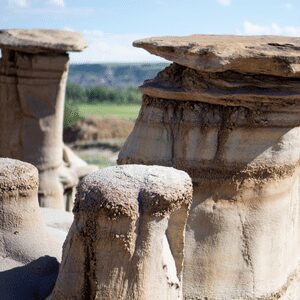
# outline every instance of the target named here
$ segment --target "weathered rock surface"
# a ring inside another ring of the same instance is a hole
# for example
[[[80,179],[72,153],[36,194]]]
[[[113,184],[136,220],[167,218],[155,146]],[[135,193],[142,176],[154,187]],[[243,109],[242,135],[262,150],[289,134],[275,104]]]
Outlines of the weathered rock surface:
[[[74,211],[74,221],[64,245],[63,258],[59,275],[51,299],[87,299],[181,299],[182,295],[181,285],[182,273],[185,223],[192,196],[192,185],[189,176],[184,172],[169,168],[155,166],[151,167],[131,165],[103,169],[85,177],[78,187]]]
[[[255,36],[211,35],[192,35],[190,36],[174,36],[156,37],[139,40],[134,42],[134,46],[146,49],[150,53],[160,56],[166,59],[187,67],[204,72],[222,72],[230,70],[241,73],[249,73],[293,77],[300,77],[300,38],[296,37],[272,36]]]
[[[2,271],[13,266],[5,263],[6,260],[15,261],[17,265],[31,262],[33,260],[45,255],[49,255],[60,258],[60,248],[55,240],[48,234],[39,209],[37,196],[38,182],[38,173],[35,167],[27,163],[21,162],[16,160],[0,158],[0,195],[1,207],[0,216],[1,220],[0,227],[1,254],[4,258],[0,267]]]
[[[191,62],[190,48],[171,43],[172,39],[168,38],[156,43],[141,44],[151,52],[156,51],[167,59],[165,53],[173,53],[172,60],[178,62],[165,69],[153,81],[146,81],[142,89],[144,94],[142,107],[134,128],[119,155],[118,164],[139,163],[149,165],[155,164],[175,167],[185,171],[192,177],[194,193],[193,201],[187,223],[183,284],[184,298],[189,299],[297,299],[300,282],[298,273],[300,260],[300,221],[299,182],[300,140],[299,79],[288,74],[270,64],[270,73],[262,64],[254,63],[249,68],[249,75],[243,68],[243,60],[234,60],[241,55],[246,59],[243,50],[244,44],[234,43],[231,37],[220,37],[220,47],[215,36],[215,43],[210,49],[218,49],[218,56],[227,58],[229,49],[233,50],[231,63],[225,63],[213,65],[208,54],[206,58],[208,67],[204,70],[205,56],[201,56],[199,38],[195,39],[195,48],[200,54],[200,69],[194,64],[190,64],[194,69],[184,66],[185,60]],[[282,38],[264,37],[260,40],[277,45],[283,42]],[[271,53],[265,52],[264,62],[273,57]],[[159,48],[160,44],[169,44],[164,51]],[[250,49],[250,53],[261,50],[258,43],[258,50]],[[288,61],[293,54],[297,58],[295,53],[286,55]]]
[[[157,97],[165,99],[184,101],[194,101],[231,106],[241,106],[255,109],[259,106],[265,110],[270,106],[272,111],[285,111],[300,112],[300,94],[299,79],[295,78],[252,74],[243,74],[231,71],[212,73],[199,71],[174,63],[158,74],[154,79],[146,81],[140,88],[143,94],[153,97]]]
[[[63,167],[63,118],[65,94],[69,58],[66,52],[70,50],[79,51],[83,49],[85,45],[78,34],[65,31],[21,30],[0,31],[0,48],[2,48],[2,57],[0,63],[0,157],[10,157],[31,163],[39,169],[39,201],[42,206],[65,209],[64,193],[65,185],[76,184],[79,178],[74,178],[74,173]]]
[[[6,159],[0,158],[0,255],[1,259],[0,268],[0,294],[2,299],[44,299],[52,291],[58,272],[59,262],[61,255],[61,249],[60,245],[48,232],[45,224],[40,213],[37,194],[38,186],[38,172],[36,168],[30,164],[10,159]]]
[[[30,30],[22,29],[10,29],[6,30],[0,30],[0,48],[7,48],[16,50],[24,52],[36,53],[45,52],[59,52],[76,51],[80,51],[84,50],[87,46],[87,44],[80,33],[68,31],[58,30],[32,29]]]

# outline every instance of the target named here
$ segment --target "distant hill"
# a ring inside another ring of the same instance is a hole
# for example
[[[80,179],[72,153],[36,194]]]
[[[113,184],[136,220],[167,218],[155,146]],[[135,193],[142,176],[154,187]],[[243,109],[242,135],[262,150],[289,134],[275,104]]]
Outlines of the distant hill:
[[[122,88],[131,87],[136,87],[142,84],[144,80],[153,78],[157,73],[166,67],[169,63],[158,63],[152,64],[142,63],[138,63],[134,64],[76,64],[70,65],[69,76],[69,82],[77,84],[84,86],[101,86]]]

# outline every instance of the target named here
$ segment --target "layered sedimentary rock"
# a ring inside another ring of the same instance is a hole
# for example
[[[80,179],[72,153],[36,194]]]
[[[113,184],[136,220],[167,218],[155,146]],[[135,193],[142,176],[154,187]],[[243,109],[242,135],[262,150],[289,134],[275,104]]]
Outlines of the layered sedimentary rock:
[[[191,180],[185,172],[166,167],[129,165],[103,169],[85,177],[78,187],[74,209],[74,220],[64,245],[62,263],[58,278],[51,299],[182,299],[182,277],[184,236],[187,214],[192,198],[192,185]]]
[[[190,36],[153,38],[135,42],[136,46],[144,48],[150,52],[176,62],[160,73],[152,80],[146,81],[140,90],[144,93],[142,107],[134,129],[119,154],[119,164],[138,163],[171,166],[187,171],[192,178],[194,189],[193,201],[187,224],[183,283],[184,297],[188,299],[268,299],[289,297],[296,300],[298,294],[292,286],[299,286],[300,238],[299,176],[300,142],[300,82],[299,71],[300,38],[276,37]]]
[[[87,46],[78,33],[49,30],[1,30],[0,35],[0,47],[2,51],[2,57],[0,63],[0,156],[18,159],[31,163],[38,168],[40,177],[39,192],[40,205],[58,208],[65,208],[63,196],[64,186],[60,179],[71,176],[62,165],[63,160],[63,148],[62,133],[65,89],[68,69],[68,56],[67,51],[81,51]]]
[[[50,294],[57,277],[60,257],[61,257],[61,248],[59,243],[49,235],[39,210],[38,201],[38,170],[30,164],[11,159],[6,159],[0,158],[0,255],[1,259],[0,268],[0,290],[1,298],[6,299],[43,299]]]

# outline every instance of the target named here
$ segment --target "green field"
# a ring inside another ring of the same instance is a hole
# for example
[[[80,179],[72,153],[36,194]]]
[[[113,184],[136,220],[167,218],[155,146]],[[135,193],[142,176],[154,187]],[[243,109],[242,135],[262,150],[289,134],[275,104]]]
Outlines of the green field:
[[[93,116],[97,115],[98,116],[111,116],[128,119],[133,120],[137,118],[140,107],[140,105],[136,104],[120,104],[100,103],[98,104],[78,104],[79,112],[81,116],[85,117],[93,115]]]

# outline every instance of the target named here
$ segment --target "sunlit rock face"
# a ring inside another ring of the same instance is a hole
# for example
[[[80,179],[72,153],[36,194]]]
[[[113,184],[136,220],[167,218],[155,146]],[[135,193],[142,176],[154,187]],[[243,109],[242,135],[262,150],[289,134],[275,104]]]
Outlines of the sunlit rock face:
[[[129,165],[106,168],[89,175],[84,178],[78,187],[74,209],[74,220],[64,245],[62,261],[58,278],[51,299],[153,299],[182,299],[182,274],[184,254],[184,241],[186,220],[192,197],[192,183],[190,178],[185,172],[166,167],[154,166]]]
[[[299,175],[300,143],[300,124],[299,39],[282,37],[189,36],[152,38],[135,42],[136,46],[144,48],[150,52],[175,62],[157,75],[153,80],[146,81],[140,90],[144,93],[142,107],[134,128],[119,155],[119,164],[138,163],[150,165],[155,164],[175,167],[186,171],[192,177],[194,193],[192,205],[187,224],[183,284],[183,291],[185,299],[275,299],[297,299],[299,283],[300,241]]]
[[[77,177],[62,166],[63,151],[63,143],[62,138],[64,102],[69,57],[66,51],[81,51],[87,46],[79,34],[65,31],[45,30],[1,30],[0,35],[0,46],[2,53],[0,64],[0,156],[18,159],[31,163],[38,168],[40,177],[39,192],[39,199],[42,206],[58,208],[65,208],[63,196],[64,186],[64,178],[68,177],[74,186],[77,182]]]

